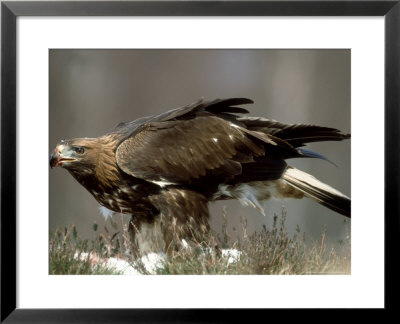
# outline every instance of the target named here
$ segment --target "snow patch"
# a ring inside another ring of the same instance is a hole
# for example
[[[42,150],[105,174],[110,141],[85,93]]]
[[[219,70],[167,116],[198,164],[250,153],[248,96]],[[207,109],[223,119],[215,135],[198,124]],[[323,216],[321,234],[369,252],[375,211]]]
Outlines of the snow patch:
[[[150,253],[146,255],[141,257],[141,261],[148,272],[152,274],[155,274],[157,270],[163,268],[163,264],[165,260],[166,256],[164,253]]]
[[[106,265],[113,268],[117,271],[123,272],[121,273],[124,275],[140,275],[141,273],[135,269],[134,268],[131,264],[124,260],[116,258],[109,258],[107,261]]]
[[[222,257],[229,259],[227,261],[228,264],[231,264],[239,261],[241,256],[242,252],[236,249],[224,249],[221,251]]]

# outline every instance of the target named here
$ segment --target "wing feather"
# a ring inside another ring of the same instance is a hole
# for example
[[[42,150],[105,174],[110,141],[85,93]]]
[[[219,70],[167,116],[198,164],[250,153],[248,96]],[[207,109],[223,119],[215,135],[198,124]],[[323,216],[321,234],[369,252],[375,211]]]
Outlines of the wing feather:
[[[350,138],[350,134],[344,134],[334,128],[313,125],[301,124],[285,124],[277,121],[259,117],[241,117],[236,120],[242,123],[249,129],[255,131],[272,135],[286,141],[295,147],[303,146],[307,143],[325,141],[339,141]]]
[[[117,164],[123,171],[133,176],[149,181],[166,181],[184,184],[205,175],[207,171],[225,167],[233,172],[240,172],[237,166],[233,167],[232,163],[228,162],[236,156],[264,156],[264,142],[252,136],[239,127],[233,127],[231,123],[215,116],[201,116],[188,120],[179,120],[150,123],[144,127],[142,131],[128,138],[119,145],[116,152]]]

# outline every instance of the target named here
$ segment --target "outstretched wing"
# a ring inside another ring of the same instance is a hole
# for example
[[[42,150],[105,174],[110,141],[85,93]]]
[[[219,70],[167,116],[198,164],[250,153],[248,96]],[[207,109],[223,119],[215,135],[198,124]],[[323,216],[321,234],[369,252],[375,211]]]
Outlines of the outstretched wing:
[[[250,162],[255,157],[264,155],[264,141],[248,133],[240,127],[230,122],[211,115],[205,115],[186,120],[173,120],[147,123],[141,131],[131,136],[121,143],[116,152],[116,157],[118,165],[123,171],[133,176],[149,181],[156,181],[180,184],[190,184],[193,180],[206,175],[208,170],[219,170],[229,176],[233,176],[241,173],[241,162]],[[271,139],[265,138],[272,145],[276,144]]]

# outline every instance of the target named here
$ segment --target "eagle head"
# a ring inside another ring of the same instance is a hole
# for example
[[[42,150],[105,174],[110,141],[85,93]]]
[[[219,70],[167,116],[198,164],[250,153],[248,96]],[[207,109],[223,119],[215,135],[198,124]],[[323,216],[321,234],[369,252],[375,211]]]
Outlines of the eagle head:
[[[93,170],[95,165],[95,154],[94,149],[95,145],[95,139],[74,139],[62,141],[58,143],[50,157],[50,164],[51,168],[59,166],[64,168],[70,171],[77,170]]]
[[[115,158],[115,148],[119,138],[115,138],[108,136],[96,138],[79,138],[62,141],[57,145],[50,157],[50,168],[58,166],[65,168],[68,171],[82,184],[88,183],[87,179],[90,177],[92,185],[95,181],[100,188],[112,187],[120,179],[120,175]]]

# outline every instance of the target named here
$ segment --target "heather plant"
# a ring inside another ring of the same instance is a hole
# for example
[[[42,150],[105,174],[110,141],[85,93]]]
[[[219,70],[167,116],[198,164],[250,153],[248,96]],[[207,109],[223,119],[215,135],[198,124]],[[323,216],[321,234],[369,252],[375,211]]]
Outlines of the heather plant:
[[[349,223],[345,222],[346,237],[335,247],[327,245],[327,229],[323,231],[318,239],[306,239],[306,233],[302,232],[298,225],[293,235],[289,235],[286,228],[286,211],[283,207],[281,215],[275,215],[272,227],[268,228],[264,225],[259,231],[249,235],[247,229],[247,218],[241,218],[241,229],[233,231],[238,237],[232,237],[229,233],[228,218],[224,210],[222,228],[220,232],[212,232],[200,242],[187,242],[179,249],[175,249],[161,255],[140,255],[131,242],[128,227],[121,215],[120,225],[111,218],[103,232],[99,233],[97,224],[93,224],[93,230],[97,233],[96,238],[90,241],[79,238],[75,226],[71,225],[68,229],[58,229],[50,234],[50,274],[125,274],[126,272],[110,265],[109,259],[123,260],[132,273],[141,274],[213,274],[245,274],[284,275],[295,274],[299,275],[318,274],[351,274],[351,243]],[[174,240],[181,241],[177,234]],[[150,258],[153,263],[149,266]]]

